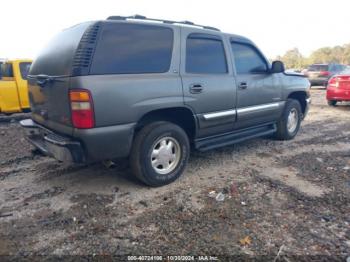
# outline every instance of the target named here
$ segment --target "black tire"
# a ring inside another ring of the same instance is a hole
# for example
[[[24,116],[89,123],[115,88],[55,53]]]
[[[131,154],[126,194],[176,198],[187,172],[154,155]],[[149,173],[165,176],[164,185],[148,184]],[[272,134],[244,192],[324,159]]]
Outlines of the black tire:
[[[279,140],[290,140],[294,138],[298,132],[299,131],[302,118],[302,112],[300,103],[297,100],[293,99],[288,99],[285,105],[285,107],[282,115],[278,123],[277,124],[277,129],[275,137]],[[287,126],[288,122],[288,118],[291,111],[293,111],[296,110],[296,115],[298,116],[296,128],[292,131],[289,131]]]
[[[156,187],[166,185],[174,181],[183,173],[188,161],[190,152],[190,148],[188,136],[182,128],[172,123],[171,122],[160,122],[154,122],[142,128],[136,135],[133,144],[130,156],[130,164],[133,174],[144,183],[150,186]],[[177,164],[172,167],[174,168],[171,172],[164,174],[159,174],[156,170],[152,165],[152,155],[153,149],[157,142],[163,138],[167,138],[174,139],[178,144],[178,152],[180,152],[179,160],[176,160]]]
[[[329,100],[327,101],[329,106],[336,106],[337,102],[336,100]]]

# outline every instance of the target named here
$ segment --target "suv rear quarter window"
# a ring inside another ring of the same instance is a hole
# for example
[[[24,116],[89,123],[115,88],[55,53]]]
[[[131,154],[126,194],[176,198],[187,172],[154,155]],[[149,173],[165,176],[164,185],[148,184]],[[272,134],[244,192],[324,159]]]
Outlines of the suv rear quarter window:
[[[131,74],[154,73],[166,73],[170,68],[173,45],[173,29],[160,26],[137,24],[111,23],[104,23],[102,34],[97,44],[90,71],[90,74]]]
[[[209,74],[223,74],[228,72],[226,59],[225,52],[222,40],[215,36],[194,33],[188,36],[186,43],[186,73]]]

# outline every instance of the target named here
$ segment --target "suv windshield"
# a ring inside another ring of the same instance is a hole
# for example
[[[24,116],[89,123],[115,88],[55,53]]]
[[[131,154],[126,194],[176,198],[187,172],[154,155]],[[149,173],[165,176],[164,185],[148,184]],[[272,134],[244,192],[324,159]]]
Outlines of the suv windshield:
[[[328,71],[328,65],[311,65],[308,69],[308,71],[315,72],[324,71]]]

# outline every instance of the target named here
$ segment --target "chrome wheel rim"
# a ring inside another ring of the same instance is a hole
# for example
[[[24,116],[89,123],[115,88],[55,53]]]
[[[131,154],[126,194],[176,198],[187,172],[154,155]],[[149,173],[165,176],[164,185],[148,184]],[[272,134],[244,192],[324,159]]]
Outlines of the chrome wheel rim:
[[[299,118],[298,112],[294,107],[289,113],[287,123],[287,128],[289,133],[293,133],[297,129]]]
[[[159,174],[165,175],[171,173],[177,166],[180,161],[181,157],[181,148],[178,141],[172,137],[162,137],[155,142],[152,149],[151,158],[151,164],[154,170]]]

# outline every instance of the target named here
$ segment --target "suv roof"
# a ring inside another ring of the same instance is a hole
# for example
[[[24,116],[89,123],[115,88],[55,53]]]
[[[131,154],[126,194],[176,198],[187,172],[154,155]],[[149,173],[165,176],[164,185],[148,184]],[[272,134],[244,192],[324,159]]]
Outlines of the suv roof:
[[[165,24],[178,24],[192,26],[196,27],[200,27],[204,29],[214,30],[216,31],[220,31],[219,29],[214,27],[201,25],[196,24],[190,21],[177,21],[158,19],[148,18],[145,16],[139,15],[135,15],[133,16],[111,16],[106,19],[109,20],[130,20],[128,19],[137,20],[141,20],[153,22],[161,22]]]
[[[231,41],[242,42],[255,46],[254,43],[247,38],[242,36],[231,34],[221,32],[219,29],[213,27],[200,25],[187,21],[174,21],[148,18],[138,15],[133,16],[111,16],[104,20],[91,21],[78,24],[64,30],[58,34],[47,45],[35,61],[30,71],[30,76],[35,76],[41,74],[45,74],[51,76],[78,76],[89,75],[95,51],[101,39],[100,36],[102,29],[111,24],[135,24],[147,26],[155,26],[176,29],[187,27],[193,29],[196,33],[200,32],[228,37]]]
[[[202,29],[204,31],[214,31],[219,32],[222,34],[227,35],[233,39],[233,41],[240,41],[245,42],[249,44],[253,44],[253,42],[249,39],[243,36],[230,33],[227,33],[221,32],[221,30],[215,27],[196,24],[190,21],[177,21],[158,19],[151,18],[147,18],[146,16],[139,15],[136,15],[132,16],[110,16],[105,20],[103,21],[130,22],[138,23],[157,24],[162,24],[174,26],[184,26]]]

